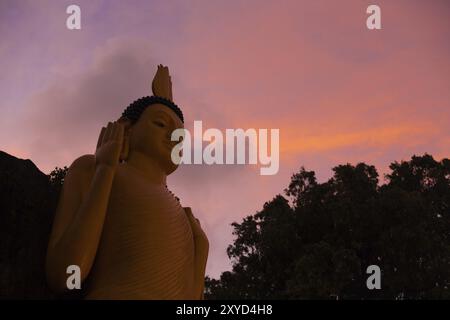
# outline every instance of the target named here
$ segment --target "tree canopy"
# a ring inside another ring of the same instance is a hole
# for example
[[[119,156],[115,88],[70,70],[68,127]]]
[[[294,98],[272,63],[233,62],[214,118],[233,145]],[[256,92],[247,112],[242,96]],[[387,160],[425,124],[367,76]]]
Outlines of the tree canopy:
[[[430,155],[426,154],[422,156],[413,156],[410,161],[393,162],[382,184],[375,167],[364,163],[340,165],[332,169],[335,174],[327,181],[319,184],[313,171],[308,171],[303,167],[293,175],[284,196],[278,195],[264,205],[261,211],[244,218],[241,223],[232,223],[235,240],[227,249],[227,253],[232,262],[233,270],[222,273],[219,279],[206,278],[205,298],[210,299],[403,299],[450,298],[450,159],[436,160]],[[378,265],[381,270],[381,290],[369,290],[365,283],[369,276],[366,272],[368,265]]]

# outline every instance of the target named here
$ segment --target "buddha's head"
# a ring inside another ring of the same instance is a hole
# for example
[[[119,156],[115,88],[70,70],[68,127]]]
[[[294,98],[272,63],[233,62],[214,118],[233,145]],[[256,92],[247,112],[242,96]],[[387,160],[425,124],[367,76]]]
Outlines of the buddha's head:
[[[174,105],[173,108],[161,103],[149,103],[148,97],[137,100],[131,104],[123,113],[119,121],[124,124],[125,129],[124,134],[124,141],[121,156],[121,161],[125,161],[132,152],[139,152],[156,162],[167,175],[175,171],[178,165],[173,162],[171,158],[171,154],[173,147],[180,141],[171,141],[172,132],[176,129],[184,127],[183,119],[183,115],[180,109]]]

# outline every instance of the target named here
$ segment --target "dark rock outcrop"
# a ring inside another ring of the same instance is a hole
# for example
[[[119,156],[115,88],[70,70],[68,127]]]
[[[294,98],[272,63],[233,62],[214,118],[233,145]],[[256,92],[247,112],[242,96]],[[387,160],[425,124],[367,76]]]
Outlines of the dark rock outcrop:
[[[53,218],[57,203],[59,190],[50,183],[49,176],[41,172],[32,161],[19,159],[4,152],[0,151],[0,299],[50,299],[55,298],[46,285],[45,278],[45,255]]]

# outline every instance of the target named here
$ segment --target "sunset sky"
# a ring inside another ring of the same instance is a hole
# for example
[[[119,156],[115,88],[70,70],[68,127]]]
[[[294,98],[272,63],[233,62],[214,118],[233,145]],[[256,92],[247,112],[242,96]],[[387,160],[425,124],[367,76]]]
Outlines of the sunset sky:
[[[32,160],[42,172],[48,173],[55,167],[69,166],[80,155],[93,153],[101,127],[111,120],[116,120],[131,101],[151,93],[150,86],[157,64],[168,65],[171,70],[175,102],[183,109],[187,129],[191,129],[195,120],[202,120],[204,128],[276,128],[280,130],[280,170],[276,176],[260,176],[258,165],[184,165],[169,178],[169,186],[181,199],[183,205],[192,207],[210,240],[210,252],[206,274],[214,277],[231,268],[225,249],[233,240],[231,223],[256,212],[289,184],[290,176],[302,166],[317,173],[319,180],[324,181],[332,175],[331,167],[339,164],[364,162],[375,165],[381,174],[387,172],[389,163],[396,160],[407,160],[414,154],[430,153],[438,160],[450,156],[450,2],[445,0],[410,1],[331,1],[266,1],[262,0],[230,1],[139,1],[93,0],[48,1],[0,0],[0,149],[17,157]],[[382,30],[368,30],[366,9],[372,3],[381,7]],[[71,3],[81,6],[81,30],[68,30],[66,9]]]

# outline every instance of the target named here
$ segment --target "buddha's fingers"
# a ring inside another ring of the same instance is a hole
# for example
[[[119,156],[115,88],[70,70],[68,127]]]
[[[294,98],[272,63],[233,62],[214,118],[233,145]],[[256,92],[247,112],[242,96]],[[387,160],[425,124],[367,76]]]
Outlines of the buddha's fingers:
[[[116,123],[116,130],[115,135],[114,137],[116,141],[121,142],[122,142],[124,133],[124,125],[121,123]]]
[[[98,140],[96,148],[97,149],[101,146],[104,133],[105,133],[106,128],[104,127],[102,127]]]
[[[106,128],[105,132],[103,136],[102,144],[106,143],[108,141],[111,134],[112,127],[112,123],[110,122],[108,122],[108,124]]]
[[[196,247],[196,251],[197,250],[201,251],[202,255],[207,255],[207,253],[209,249],[209,242],[207,237],[205,233],[201,227],[200,222],[197,218],[195,218],[190,207],[185,207],[184,210],[187,216],[191,226],[195,243]]]
[[[188,218],[191,225],[194,236],[195,237],[204,234],[203,230],[201,228],[199,220],[193,216],[193,214],[191,208],[187,207],[185,207],[184,210]]]

